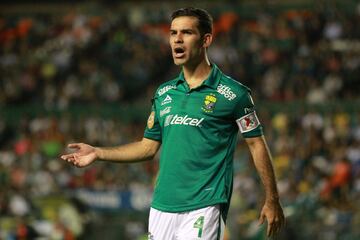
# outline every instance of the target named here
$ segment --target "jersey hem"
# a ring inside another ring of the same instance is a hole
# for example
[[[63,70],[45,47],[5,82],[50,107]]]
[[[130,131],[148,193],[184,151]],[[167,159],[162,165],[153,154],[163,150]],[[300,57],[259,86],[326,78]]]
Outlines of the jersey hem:
[[[245,138],[251,138],[258,137],[263,135],[263,132],[261,128],[260,129],[254,130],[250,132],[244,133],[241,135]]]
[[[227,203],[227,200],[225,199],[218,199],[213,201],[199,204],[195,204],[191,205],[172,207],[168,206],[168,207],[165,206],[152,203],[151,206],[153,208],[160,211],[167,212],[175,213],[184,212],[195,210],[218,204]]]
[[[156,135],[151,134],[149,133],[145,133],[144,136],[146,138],[158,141],[162,142],[161,141],[161,137],[159,137]]]

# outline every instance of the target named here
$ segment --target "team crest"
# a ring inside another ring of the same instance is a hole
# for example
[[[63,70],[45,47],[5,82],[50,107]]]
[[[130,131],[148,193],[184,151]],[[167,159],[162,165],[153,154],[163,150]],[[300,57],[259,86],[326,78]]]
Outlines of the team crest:
[[[148,129],[151,129],[154,125],[154,121],[155,113],[156,112],[152,111],[148,119],[147,124]]]
[[[203,111],[208,113],[213,112],[213,111],[215,107],[216,101],[217,103],[217,99],[215,95],[216,94],[208,94],[210,95],[206,95],[204,101],[204,106],[203,104],[202,109]]]

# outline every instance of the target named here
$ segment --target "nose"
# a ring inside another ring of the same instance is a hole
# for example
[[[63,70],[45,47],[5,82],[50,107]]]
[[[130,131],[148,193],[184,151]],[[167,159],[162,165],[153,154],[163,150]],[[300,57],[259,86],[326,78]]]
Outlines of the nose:
[[[180,34],[176,34],[174,41],[176,43],[182,43],[183,41],[182,35]]]

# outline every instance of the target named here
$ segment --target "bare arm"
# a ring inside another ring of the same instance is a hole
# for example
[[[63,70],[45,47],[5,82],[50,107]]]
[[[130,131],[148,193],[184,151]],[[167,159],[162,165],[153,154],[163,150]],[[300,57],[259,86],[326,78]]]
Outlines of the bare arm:
[[[96,148],[97,153],[100,160],[114,161],[123,162],[134,162],[141,161],[150,160],[154,157],[160,146],[160,142],[150,139],[144,138],[140,141],[131,143],[125,145],[114,147]]]
[[[76,149],[77,150],[73,153],[60,156],[62,159],[71,163],[78,167],[84,167],[90,164],[96,160],[99,160],[125,163],[126,162],[136,162],[148,160],[152,159],[160,147],[160,142],[145,138],[140,141],[120,146],[114,147],[94,147],[87,144],[81,143],[68,144],[70,148]]]
[[[279,200],[278,194],[273,166],[272,165],[270,153],[264,138],[263,136],[259,137],[251,138],[246,138],[246,141],[249,147],[256,168],[264,186],[265,190],[266,197],[266,201]]]
[[[249,147],[255,166],[263,184],[265,189],[265,201],[260,217],[260,224],[262,224],[266,217],[268,224],[267,235],[269,236],[273,235],[278,232],[284,223],[284,216],[282,208],[279,201],[279,197],[277,189],[276,180],[271,160],[271,155],[265,139],[262,135],[261,137],[250,138],[246,138],[246,141]]]

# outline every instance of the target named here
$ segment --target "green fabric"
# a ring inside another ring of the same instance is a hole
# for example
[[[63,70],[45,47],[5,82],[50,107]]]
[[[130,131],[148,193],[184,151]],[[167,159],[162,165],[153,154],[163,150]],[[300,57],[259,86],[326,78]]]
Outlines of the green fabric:
[[[180,212],[193,210],[216,204],[222,204],[222,211],[225,219],[232,192],[233,176],[233,155],[237,140],[238,126],[235,120],[254,113],[254,108],[249,89],[222,73],[215,64],[212,68],[209,78],[205,80],[201,86],[190,90],[185,80],[182,71],[177,78],[161,85],[158,89],[153,100],[152,111],[143,137],[163,142],[162,143],[159,172],[155,187],[152,204],[153,208],[167,212]],[[243,137],[254,137],[263,135],[260,123],[256,128],[243,133]]]

